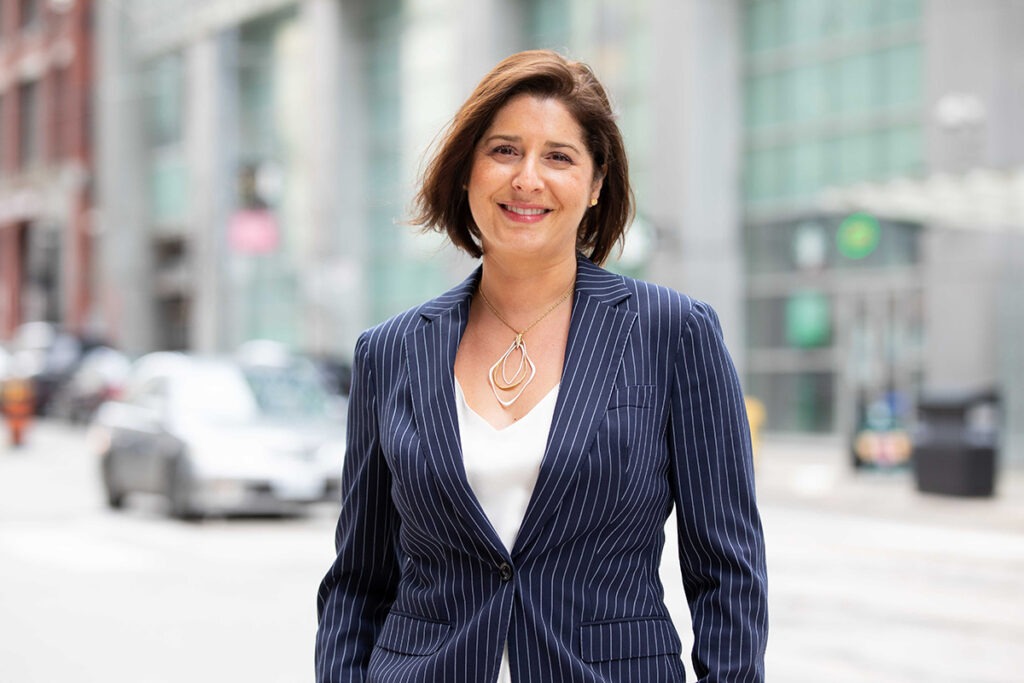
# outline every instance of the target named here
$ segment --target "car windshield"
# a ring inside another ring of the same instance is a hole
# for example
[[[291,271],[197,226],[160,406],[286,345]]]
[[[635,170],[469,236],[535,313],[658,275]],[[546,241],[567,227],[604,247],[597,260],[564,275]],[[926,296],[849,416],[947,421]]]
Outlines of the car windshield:
[[[329,416],[329,398],[312,369],[306,370],[300,365],[280,366],[242,366],[218,363],[205,365],[183,377],[178,389],[176,404],[181,412],[206,422],[248,422],[264,419],[322,418]]]
[[[247,422],[258,418],[258,406],[239,369],[231,365],[223,364],[205,364],[184,374],[175,385],[174,399],[175,413],[183,417],[197,419],[203,422]]]
[[[314,367],[297,363],[286,366],[246,366],[243,371],[247,382],[261,413],[268,416],[286,418],[298,417],[315,418],[328,416],[329,398]]]

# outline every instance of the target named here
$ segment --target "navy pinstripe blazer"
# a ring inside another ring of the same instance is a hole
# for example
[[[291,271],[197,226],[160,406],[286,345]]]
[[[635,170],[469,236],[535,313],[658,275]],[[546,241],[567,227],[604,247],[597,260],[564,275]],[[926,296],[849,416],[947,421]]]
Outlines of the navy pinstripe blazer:
[[[665,607],[659,573],[666,519],[674,503],[677,510],[680,566],[694,629],[693,667],[700,682],[762,681],[767,625],[765,552],[754,492],[749,437],[741,391],[714,312],[707,305],[667,289],[610,273],[580,257],[561,387],[539,476],[514,547],[506,551],[470,488],[462,462],[454,390],[454,360],[481,270],[447,293],[363,333],[356,346],[341,511],[336,534],[337,557],[319,588],[315,667],[318,682],[493,683],[507,641],[513,678],[519,683],[679,683],[685,680],[680,640]]]

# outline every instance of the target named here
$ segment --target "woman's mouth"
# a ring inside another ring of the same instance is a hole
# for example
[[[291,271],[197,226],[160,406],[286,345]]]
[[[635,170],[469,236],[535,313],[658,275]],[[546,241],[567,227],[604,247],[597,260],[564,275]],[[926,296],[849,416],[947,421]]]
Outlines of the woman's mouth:
[[[518,206],[507,204],[499,204],[505,214],[513,220],[521,222],[535,222],[540,220],[547,214],[551,212],[551,209],[540,207],[534,207]]]

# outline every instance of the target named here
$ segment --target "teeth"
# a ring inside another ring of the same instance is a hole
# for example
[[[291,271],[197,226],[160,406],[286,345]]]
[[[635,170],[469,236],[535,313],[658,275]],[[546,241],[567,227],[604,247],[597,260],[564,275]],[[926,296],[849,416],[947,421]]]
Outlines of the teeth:
[[[522,208],[505,205],[504,206],[507,210],[518,215],[540,215],[545,213],[549,210],[545,209]]]

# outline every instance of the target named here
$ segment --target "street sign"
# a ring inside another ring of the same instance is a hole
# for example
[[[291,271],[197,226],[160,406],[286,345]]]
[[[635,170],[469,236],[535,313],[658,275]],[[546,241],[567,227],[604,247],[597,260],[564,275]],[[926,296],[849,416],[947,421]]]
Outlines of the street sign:
[[[279,247],[279,232],[276,219],[271,211],[264,209],[246,209],[237,211],[232,215],[229,222],[228,241],[230,248],[234,251],[241,254],[255,255],[271,253]]]

